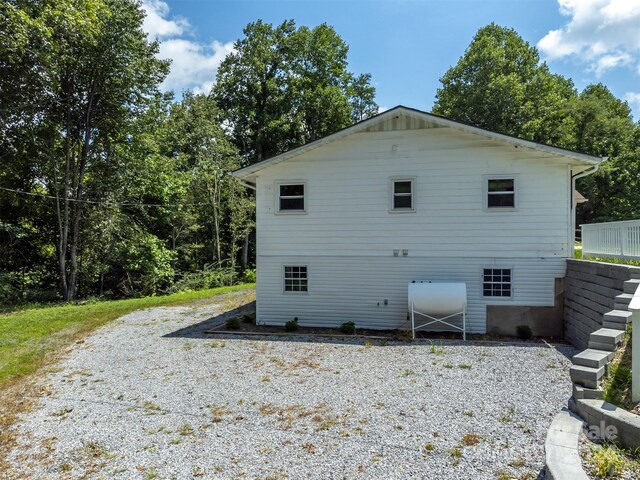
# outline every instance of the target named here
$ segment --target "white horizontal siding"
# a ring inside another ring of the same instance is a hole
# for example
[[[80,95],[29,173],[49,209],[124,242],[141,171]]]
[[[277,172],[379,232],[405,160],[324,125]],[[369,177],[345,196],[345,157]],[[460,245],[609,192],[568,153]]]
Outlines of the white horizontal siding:
[[[563,160],[538,151],[520,148],[446,128],[435,128],[422,130],[358,133],[268,168],[257,177],[257,243],[261,255],[369,255],[390,257],[393,249],[409,249],[411,256],[454,257],[568,257],[570,245],[568,238],[569,172]],[[513,175],[518,177],[518,211],[492,211],[483,209],[484,175]],[[279,215],[275,213],[277,181],[305,180],[307,185],[306,215]],[[389,177],[409,176],[415,178],[415,213],[389,213]]]
[[[503,258],[454,258],[347,256],[278,256],[258,255],[257,302],[257,319],[259,323],[280,325],[297,316],[303,326],[337,326],[348,321],[354,321],[359,328],[386,329],[407,328],[407,286],[412,280],[461,281],[467,283],[468,301],[468,327],[471,332],[486,333],[486,305],[554,306],[554,278],[565,277],[565,259]],[[482,268],[490,266],[512,268],[513,282],[513,297],[509,299],[482,298]],[[308,266],[309,293],[284,293],[283,288],[283,265],[304,265]],[[388,299],[388,306],[383,305],[384,299]]]

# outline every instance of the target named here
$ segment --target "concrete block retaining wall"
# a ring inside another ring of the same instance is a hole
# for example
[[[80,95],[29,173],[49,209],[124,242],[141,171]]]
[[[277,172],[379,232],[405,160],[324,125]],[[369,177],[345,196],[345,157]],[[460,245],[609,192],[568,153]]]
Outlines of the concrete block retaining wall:
[[[602,327],[603,315],[614,309],[615,297],[623,292],[624,282],[632,278],[632,274],[640,272],[640,267],[605,263],[573,259],[568,259],[565,282],[564,311],[564,338],[578,348],[583,349],[587,348],[590,334]]]

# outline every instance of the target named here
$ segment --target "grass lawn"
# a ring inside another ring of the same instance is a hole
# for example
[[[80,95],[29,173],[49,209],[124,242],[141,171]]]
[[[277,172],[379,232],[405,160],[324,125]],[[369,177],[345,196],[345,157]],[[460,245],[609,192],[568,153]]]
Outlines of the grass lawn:
[[[89,334],[102,325],[134,311],[153,307],[181,305],[235,291],[254,288],[255,283],[197,291],[183,292],[171,295],[112,301],[103,301],[81,304],[26,309],[10,313],[0,314],[0,473],[6,469],[6,455],[15,443],[15,433],[11,428],[20,413],[27,412],[33,405],[36,398],[44,392],[40,391],[36,380],[40,371],[57,360],[67,351],[67,347]]]
[[[90,303],[29,309],[0,315],[0,391],[10,383],[20,378],[33,373],[63,348],[108,322],[133,311],[153,307],[179,305],[230,292],[254,287],[254,284],[241,285],[198,291],[182,292],[166,296],[157,296],[123,300],[94,302]]]

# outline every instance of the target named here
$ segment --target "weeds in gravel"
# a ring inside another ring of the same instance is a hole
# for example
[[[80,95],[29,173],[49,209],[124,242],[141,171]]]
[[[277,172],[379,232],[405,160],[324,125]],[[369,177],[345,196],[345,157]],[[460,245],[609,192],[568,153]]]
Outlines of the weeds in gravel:
[[[188,424],[184,424],[176,431],[179,435],[184,436],[193,436],[194,432],[194,430],[192,426]]]
[[[462,450],[458,447],[451,447],[453,448],[449,449],[449,455],[452,457],[457,458],[461,458],[462,456]]]
[[[445,353],[445,349],[441,341],[439,345],[437,345],[431,341],[430,344],[430,352],[431,354],[440,355],[444,355]]]
[[[425,457],[431,454],[435,449],[435,445],[432,443],[427,443],[423,448],[422,452],[423,451],[422,455]]]
[[[402,376],[405,377],[407,377],[415,374],[415,372],[413,370],[405,369],[403,372]]]
[[[451,364],[444,364],[443,367],[447,369],[452,369],[453,367],[453,365]]]
[[[161,407],[160,407],[151,401],[145,401],[143,405],[143,406],[146,410],[155,411],[160,411],[161,409]]]
[[[508,407],[500,418],[500,422],[503,423],[508,423],[513,421],[513,416],[515,413],[515,408],[513,407]]]
[[[312,408],[308,408],[302,405],[298,405],[278,406],[271,403],[266,403],[257,407],[261,414],[265,415],[274,416],[283,426],[283,428],[288,429],[292,428],[294,421],[311,417],[311,420],[318,425],[318,430],[325,430],[338,423],[336,418],[328,414],[329,408],[326,404],[322,403],[317,405]]]
[[[464,415],[468,417],[472,417],[474,416],[474,412],[472,411],[464,411],[463,414]]]
[[[525,466],[526,464],[526,460],[521,456],[516,459],[512,460],[511,460],[506,464],[514,468],[521,468]]]
[[[466,369],[468,370],[472,368],[472,366],[468,364],[460,364],[457,366],[461,369]]]
[[[223,406],[209,406],[213,417],[212,420],[213,423],[220,423],[224,421],[224,416],[230,414],[231,412],[227,407]],[[241,403],[238,404],[241,405]]]
[[[106,452],[105,447],[98,443],[99,442],[91,441],[84,444],[84,450],[87,456],[91,457],[96,458],[102,457]]]
[[[475,446],[479,444],[482,439],[481,435],[475,434],[464,434],[461,440],[461,444],[464,446]]]
[[[524,432],[522,433],[528,434],[532,433],[531,429],[525,424],[521,422],[520,422],[516,425]]]
[[[514,477],[505,470],[498,470],[496,473],[496,477],[495,475],[496,480],[514,480],[515,477]]]

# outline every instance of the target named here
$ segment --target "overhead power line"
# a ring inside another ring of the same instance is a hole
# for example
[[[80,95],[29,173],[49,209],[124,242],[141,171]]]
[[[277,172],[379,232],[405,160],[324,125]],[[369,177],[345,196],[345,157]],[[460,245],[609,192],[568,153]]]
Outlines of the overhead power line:
[[[163,207],[184,206],[194,206],[215,205],[214,202],[182,203],[151,203],[129,202],[100,201],[68,198],[67,201],[71,202],[92,204],[97,205],[129,206]],[[12,189],[4,187],[0,187],[0,190],[17,194],[36,197],[45,198],[56,200],[65,200],[64,198],[58,197],[51,195]]]

